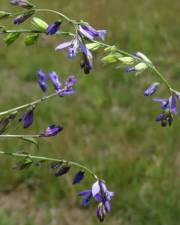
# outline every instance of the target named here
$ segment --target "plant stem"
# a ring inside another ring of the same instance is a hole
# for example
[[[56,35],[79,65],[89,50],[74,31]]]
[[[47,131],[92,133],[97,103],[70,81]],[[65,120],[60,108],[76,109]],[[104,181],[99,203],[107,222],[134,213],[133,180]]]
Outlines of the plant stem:
[[[64,93],[62,92],[66,89],[62,89],[61,91],[53,93],[47,96],[45,96],[32,102],[19,106],[3,112],[0,112],[0,116],[11,113],[15,111],[16,111],[32,106],[36,105],[42,102],[46,101],[51,98],[55,97],[62,93]]]
[[[19,135],[21,134],[17,135],[6,134],[4,135],[0,135],[0,138],[38,138],[41,136],[39,135]]]
[[[74,24],[79,24],[77,22],[71,19],[62,13],[55,10],[47,9],[35,9],[36,12],[49,12],[54,13],[58,15],[68,21],[69,23]]]
[[[0,151],[0,154],[5,155],[7,155],[15,157],[23,157],[23,158],[28,156],[29,157],[32,159],[43,161],[47,161],[56,162],[66,163],[70,165],[78,167],[86,171],[92,175],[96,180],[100,180],[99,179],[95,173],[93,173],[93,171],[88,168],[87,167],[83,165],[72,161],[68,161],[63,159],[58,159],[49,157],[41,156],[37,156],[29,154],[19,153],[14,153],[2,151]]]

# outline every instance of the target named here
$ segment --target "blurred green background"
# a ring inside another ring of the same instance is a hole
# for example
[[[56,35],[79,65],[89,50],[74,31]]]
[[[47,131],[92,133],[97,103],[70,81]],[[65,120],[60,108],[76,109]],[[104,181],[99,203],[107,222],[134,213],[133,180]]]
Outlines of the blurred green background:
[[[13,45],[7,48],[1,38],[0,45],[0,69],[1,79],[0,83],[1,107],[2,111],[14,106],[23,104],[42,96],[36,81],[36,71],[42,67],[46,72],[56,70],[63,80],[70,74],[76,74],[79,80],[76,95],[63,98],[57,98],[42,105],[36,111],[36,117],[33,125],[27,132],[20,128],[19,133],[25,132],[30,133],[41,131],[50,124],[57,123],[62,124],[65,128],[61,134],[53,138],[41,140],[39,152],[31,145],[18,140],[1,140],[1,149],[11,151],[24,151],[34,154],[47,155],[76,161],[84,164],[95,171],[99,176],[106,180],[109,189],[114,191],[116,195],[112,201],[112,213],[108,215],[104,224],[121,225],[180,225],[180,154],[179,150],[180,142],[179,136],[180,124],[180,116],[176,117],[172,127],[163,128],[153,120],[159,112],[159,105],[151,102],[151,98],[143,98],[143,91],[155,78],[147,71],[136,79],[132,74],[126,75],[122,69],[116,69],[112,66],[104,66],[99,62],[104,53],[100,50],[95,55],[95,67],[91,75],[84,75],[79,68],[79,59],[68,61],[65,52],[54,52],[54,46],[63,41],[63,37],[41,37],[37,45],[26,48],[23,43],[24,35]],[[41,8],[48,8],[60,10],[72,18],[87,21],[96,28],[105,28],[109,31],[106,42],[119,45],[122,49],[132,52],[140,51],[148,55],[164,74],[169,78],[176,88],[180,87],[180,14],[180,0],[125,0],[101,0],[97,1],[79,0],[60,1],[56,0],[48,1],[33,0],[35,4]],[[62,224],[87,225],[99,223],[96,217],[96,205],[92,203],[88,209],[82,208],[80,200],[77,196],[78,191],[89,188],[92,182],[89,176],[78,186],[71,186],[72,178],[76,170],[61,178],[55,178],[47,165],[22,171],[11,170],[16,160],[1,156],[0,165],[0,225],[51,225]],[[8,4],[8,0],[0,0],[1,10],[19,10]],[[51,14],[43,13],[37,15],[50,23],[57,18]],[[162,86],[157,96],[168,97],[166,89]],[[29,27],[28,22],[19,27]],[[64,30],[69,29],[64,25]],[[1,21],[2,25],[7,21]],[[53,89],[49,88],[49,92]]]

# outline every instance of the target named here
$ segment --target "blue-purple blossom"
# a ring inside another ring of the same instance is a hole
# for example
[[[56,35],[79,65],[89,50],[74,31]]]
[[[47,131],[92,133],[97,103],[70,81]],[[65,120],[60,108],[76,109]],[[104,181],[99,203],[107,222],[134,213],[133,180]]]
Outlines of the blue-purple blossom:
[[[32,8],[33,6],[31,3],[26,0],[12,0],[9,2],[13,5],[21,7],[28,9]]]
[[[72,59],[76,56],[79,51],[81,51],[83,54],[82,60],[80,65],[84,70],[85,73],[89,73],[90,71],[93,67],[92,57],[92,53],[90,51],[81,40],[81,39],[77,34],[73,39],[72,41],[66,42],[65,42],[61,44],[56,47],[56,50],[60,50],[66,48],[68,49],[68,57]]]
[[[59,125],[53,125],[49,126],[40,136],[43,137],[49,137],[57,135],[57,134],[63,130],[63,127]]]
[[[33,109],[28,110],[28,111],[23,113],[23,115],[19,118],[19,122],[23,123],[23,128],[28,128],[32,125],[33,121],[34,113],[34,107],[31,108]]]
[[[54,72],[49,73],[49,77],[55,89],[58,91],[62,89],[62,85],[60,81],[59,82],[59,78],[56,72],[52,71]]]
[[[82,171],[78,171],[75,176],[73,180],[73,184],[77,184],[81,182],[84,178],[84,173],[86,172]]]
[[[79,50],[79,41],[80,43],[79,38],[78,36],[75,36],[71,41],[62,43],[63,44],[59,44],[55,49],[56,50],[60,50],[66,48],[68,49],[68,57],[71,59],[75,58],[75,57],[77,54]]]
[[[74,75],[70,75],[67,79],[65,83],[65,86],[63,92],[61,93],[62,97],[64,95],[71,95],[75,94],[75,90],[73,88],[77,81],[76,77]]]
[[[47,86],[46,81],[46,75],[41,68],[38,72],[38,74],[37,74],[40,79],[39,78],[38,83],[43,92],[46,93]]]
[[[90,190],[87,190],[80,192],[78,195],[82,197],[83,197],[82,204],[82,205],[86,207],[87,206],[89,205],[89,202],[92,197],[92,191]]]
[[[174,95],[170,96],[169,100],[169,104],[170,112],[172,112],[175,116],[177,114],[176,101],[175,97],[173,96]]]
[[[49,25],[47,29],[47,33],[48,35],[52,35],[56,34],[56,33],[59,29],[62,22],[61,21],[57,21]]]
[[[173,121],[173,114],[175,115],[177,114],[176,101],[174,95],[173,95],[168,98],[170,99],[165,99],[157,98],[153,99],[153,101],[161,103],[161,107],[163,111],[163,112],[158,115],[156,119],[157,122],[161,122],[162,127],[163,126],[166,126],[168,124],[170,127]]]
[[[144,96],[150,96],[156,92],[160,84],[161,83],[156,82],[152,84],[144,91]]]
[[[105,39],[105,36],[107,32],[106,30],[97,30],[91,26],[89,25],[87,25],[83,24],[85,25],[80,25],[79,30],[85,37],[91,40],[92,40],[97,37],[103,40]]]
[[[91,190],[87,190],[79,193],[79,196],[82,196],[83,198],[82,204],[85,206],[87,206],[92,198],[96,199],[94,200],[100,203],[98,203],[97,213],[97,217],[98,217],[100,221],[103,221],[105,216],[105,214],[110,212],[110,201],[113,196],[114,196],[114,192],[109,191],[106,186],[104,182],[98,180],[92,185],[92,189]]]

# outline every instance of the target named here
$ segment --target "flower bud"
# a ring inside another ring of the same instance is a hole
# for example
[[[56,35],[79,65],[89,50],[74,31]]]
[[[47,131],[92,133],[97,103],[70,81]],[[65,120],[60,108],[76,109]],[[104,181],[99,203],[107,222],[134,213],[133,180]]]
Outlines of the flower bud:
[[[159,82],[156,82],[152,84],[144,91],[144,96],[150,96],[156,92],[160,84]]]
[[[121,57],[117,59],[122,62],[122,63],[126,65],[130,65],[134,63],[136,61],[131,57]]]
[[[28,9],[30,9],[34,7],[34,5],[33,5],[29,2],[26,0],[12,0],[9,2],[13,5],[21,7]]]
[[[143,53],[140,52],[136,52],[138,53],[135,53],[135,57],[136,56],[144,61],[144,62],[152,64],[152,63],[148,57],[147,59],[147,55],[146,57]]]
[[[48,28],[48,24],[44,21],[41,19],[37,17],[33,17],[33,22],[32,22],[35,27],[40,30],[45,32]]]
[[[25,45],[28,46],[32,45],[36,43],[39,37],[39,34],[35,34],[37,33],[33,34],[27,35],[24,41]]]
[[[0,19],[2,19],[10,16],[12,14],[4,11],[0,11]]]
[[[18,15],[20,16],[15,17],[13,22],[15,22],[13,23],[17,25],[23,23],[25,21],[34,14],[35,10],[29,10],[31,11],[23,12],[25,13]]]
[[[7,46],[8,46],[13,43],[19,38],[20,34],[19,32],[16,32],[8,34],[6,38],[4,40]]]

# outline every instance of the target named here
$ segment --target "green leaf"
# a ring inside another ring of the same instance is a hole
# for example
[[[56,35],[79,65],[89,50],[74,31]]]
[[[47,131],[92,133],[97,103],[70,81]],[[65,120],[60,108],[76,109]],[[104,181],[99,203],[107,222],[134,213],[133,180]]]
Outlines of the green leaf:
[[[21,139],[32,144],[34,144],[39,150],[39,145],[38,141],[34,138],[32,138],[22,137]]]
[[[26,37],[24,41],[25,45],[28,46],[32,45],[36,43],[39,37],[39,34],[31,34],[27,36]]]
[[[19,32],[16,32],[8,34],[6,38],[4,40],[7,46],[11,45],[13,43],[19,38],[20,34]]]
[[[22,160],[16,163],[15,167],[13,168],[15,169],[22,170],[28,168],[32,165],[33,161],[28,155],[27,157],[26,157]]]

